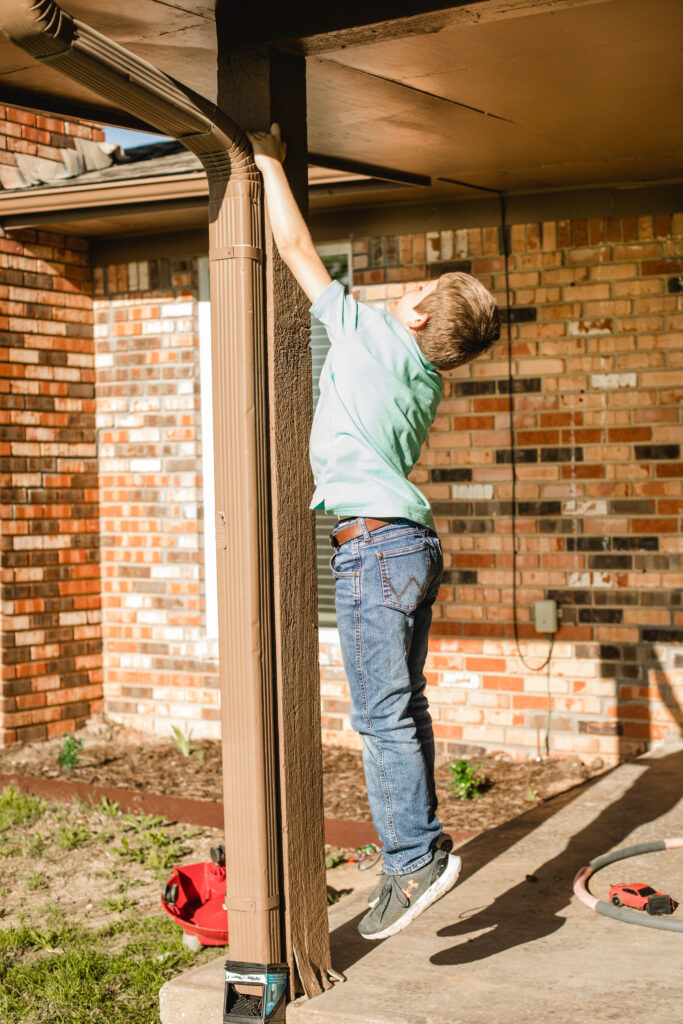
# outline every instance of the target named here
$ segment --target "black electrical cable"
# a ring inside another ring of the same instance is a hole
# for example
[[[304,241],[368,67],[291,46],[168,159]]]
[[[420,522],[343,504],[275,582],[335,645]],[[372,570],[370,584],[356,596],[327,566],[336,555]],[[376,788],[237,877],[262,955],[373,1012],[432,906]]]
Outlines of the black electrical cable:
[[[500,225],[504,263],[507,316],[506,321],[507,358],[508,370],[508,400],[510,451],[510,460],[512,480],[511,512],[512,555],[513,627],[516,650],[524,666],[533,672],[540,672],[550,664],[554,645],[554,634],[549,634],[549,648],[547,657],[539,666],[533,666],[528,663],[521,650],[517,613],[518,608],[517,591],[517,566],[518,546],[517,523],[517,487],[516,450],[514,422],[514,405],[512,341],[511,330],[511,292],[509,278],[509,251],[505,197],[502,191],[451,178],[439,178],[438,180],[497,195],[499,200],[500,212]],[[549,721],[546,733],[546,751],[549,747]]]
[[[505,198],[503,192],[498,192],[500,207],[500,217],[504,263],[507,314],[506,327],[508,378],[508,401],[511,473],[512,477],[511,514],[512,524],[512,554],[513,624],[515,644],[520,658],[525,667],[534,672],[540,672],[550,664],[554,645],[554,633],[550,637],[548,654],[545,660],[538,666],[532,666],[526,660],[521,649],[518,624],[517,577],[518,536],[517,531],[517,485],[516,450],[514,420],[514,404],[512,340],[511,331],[512,305],[509,278],[509,250]],[[549,723],[546,735],[546,750],[549,744]]]

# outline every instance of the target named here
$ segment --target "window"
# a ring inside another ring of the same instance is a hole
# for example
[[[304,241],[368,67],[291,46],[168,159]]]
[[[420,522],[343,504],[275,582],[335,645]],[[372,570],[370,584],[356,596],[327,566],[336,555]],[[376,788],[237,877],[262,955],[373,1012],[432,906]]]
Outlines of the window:
[[[209,260],[203,257],[199,262],[199,321],[202,448],[204,491],[204,535],[206,632],[209,637],[218,636],[218,623],[214,488],[211,366],[211,341],[209,287]],[[336,615],[334,601],[334,580],[329,567],[331,552],[329,535],[334,519],[321,511],[315,511],[318,590],[318,614],[320,627],[336,627]],[[348,291],[351,283],[351,247],[348,242],[320,245],[318,251],[332,278],[341,282]],[[319,378],[330,345],[326,330],[320,322],[312,317],[311,332],[313,399],[315,406],[319,396]]]
[[[334,599],[334,579],[328,564],[332,551],[329,540],[329,535],[334,521],[332,517],[322,511],[315,511],[318,593],[318,618],[320,627],[337,627]],[[351,285],[351,247],[349,242],[318,245],[318,251],[328,271],[333,279],[341,282],[347,291]],[[322,368],[330,346],[326,330],[316,318],[312,317],[311,330],[312,371],[313,381],[313,401],[316,406],[319,396],[319,381]]]

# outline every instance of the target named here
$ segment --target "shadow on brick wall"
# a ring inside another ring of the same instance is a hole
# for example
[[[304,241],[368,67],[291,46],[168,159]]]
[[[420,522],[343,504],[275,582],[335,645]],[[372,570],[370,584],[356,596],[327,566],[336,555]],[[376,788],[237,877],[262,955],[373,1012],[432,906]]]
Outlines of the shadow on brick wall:
[[[683,736],[683,712],[670,679],[671,675],[683,662],[683,656],[679,646],[683,640],[683,631],[642,627],[638,644],[600,645],[600,678],[614,680],[615,692],[614,722],[581,722],[582,731],[618,736],[618,758],[625,760],[642,754],[653,744],[672,732],[672,723],[679,736]]]

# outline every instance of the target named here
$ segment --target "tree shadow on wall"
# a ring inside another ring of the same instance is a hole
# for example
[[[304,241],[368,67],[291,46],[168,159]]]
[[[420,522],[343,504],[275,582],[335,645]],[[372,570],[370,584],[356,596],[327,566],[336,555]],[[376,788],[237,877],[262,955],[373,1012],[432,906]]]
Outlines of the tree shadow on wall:
[[[620,759],[624,760],[644,753],[652,743],[661,739],[674,728],[679,736],[683,736],[683,712],[669,677],[679,659],[683,663],[683,656],[675,649],[683,640],[683,630],[644,627],[640,629],[640,641],[636,644],[600,645],[600,674],[603,679],[614,678],[616,702],[616,720],[613,727],[618,737],[618,751]],[[659,703],[668,710],[668,719],[655,713]],[[664,646],[664,661],[656,648]]]

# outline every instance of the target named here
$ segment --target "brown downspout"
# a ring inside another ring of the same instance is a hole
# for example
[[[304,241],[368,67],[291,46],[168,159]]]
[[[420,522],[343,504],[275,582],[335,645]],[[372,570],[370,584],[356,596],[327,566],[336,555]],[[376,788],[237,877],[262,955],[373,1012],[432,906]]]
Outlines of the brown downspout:
[[[227,875],[231,959],[252,962],[278,961],[283,955],[278,865],[274,687],[272,665],[270,543],[268,533],[268,489],[265,352],[263,310],[261,184],[245,134],[219,109],[125,49],[65,13],[53,0],[0,0],[0,26],[11,40],[36,59],[122,106],[153,128],[180,141],[202,160],[209,182],[212,340],[219,602],[219,633]]]

